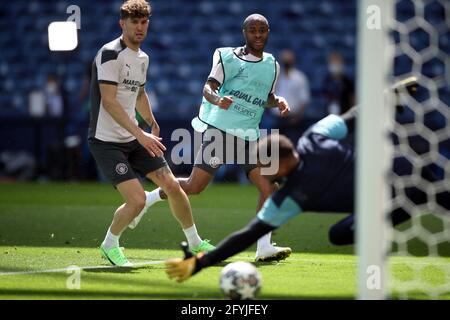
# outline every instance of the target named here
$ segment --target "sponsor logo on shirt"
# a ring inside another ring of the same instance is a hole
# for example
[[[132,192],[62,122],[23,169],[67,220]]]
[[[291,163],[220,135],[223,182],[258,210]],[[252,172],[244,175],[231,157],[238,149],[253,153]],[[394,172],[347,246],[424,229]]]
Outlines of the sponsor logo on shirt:
[[[122,83],[123,84],[125,85],[126,89],[127,89],[133,92],[137,92],[138,89],[141,84],[140,81],[137,81],[128,79],[124,79]]]
[[[241,91],[237,90],[232,90],[228,93],[231,95],[239,99],[241,99],[253,105],[261,107],[264,107],[266,103],[266,101],[261,99],[257,97],[254,98],[253,96]]]
[[[234,110],[243,115],[250,118],[255,118],[256,116],[256,112],[251,110],[247,108],[242,105],[235,103],[233,106],[233,110]]]

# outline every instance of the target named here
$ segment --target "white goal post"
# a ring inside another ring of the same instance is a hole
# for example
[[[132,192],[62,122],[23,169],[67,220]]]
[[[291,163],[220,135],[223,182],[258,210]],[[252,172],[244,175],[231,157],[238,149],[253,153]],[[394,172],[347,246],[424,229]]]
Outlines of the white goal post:
[[[392,0],[360,0],[358,11],[357,90],[357,101],[360,109],[357,128],[357,171],[356,188],[357,192],[356,205],[357,215],[356,248],[359,259],[358,268],[358,299],[383,299],[386,295],[386,264],[387,236],[388,228],[386,221],[385,205],[389,196],[384,176],[388,168],[389,153],[386,142],[387,123],[391,112],[387,103],[385,93],[388,86],[387,79],[388,71],[391,66],[392,60],[385,49],[388,45],[387,20],[392,14],[393,4]]]
[[[356,229],[356,249],[358,257],[358,299],[417,298],[450,298],[450,52],[450,2],[446,0],[362,0],[358,2],[357,99],[360,110],[357,128]],[[399,89],[396,94],[392,88],[403,79],[413,79],[417,88]],[[406,223],[404,218],[397,221],[399,225],[393,228],[391,220],[391,210],[410,218]]]

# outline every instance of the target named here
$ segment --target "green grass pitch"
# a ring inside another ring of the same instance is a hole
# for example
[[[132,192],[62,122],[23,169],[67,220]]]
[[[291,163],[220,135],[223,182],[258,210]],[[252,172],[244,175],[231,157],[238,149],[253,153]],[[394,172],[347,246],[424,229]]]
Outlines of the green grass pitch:
[[[120,196],[111,186],[98,184],[49,184],[0,184],[0,299],[223,299],[218,284],[220,271],[225,263],[206,269],[185,283],[180,284],[169,280],[165,274],[161,260],[182,256],[177,244],[184,239],[182,231],[168,209],[167,203],[162,202],[152,207],[136,229],[126,231],[120,240],[128,258],[134,263],[151,262],[155,263],[135,268],[107,268],[108,263],[101,259],[98,249],[111,220],[115,208],[121,204]],[[356,293],[356,259],[353,246],[335,247],[328,243],[327,232],[329,227],[344,215],[306,213],[294,219],[274,233],[273,240],[282,246],[291,246],[294,252],[288,260],[278,263],[257,264],[263,278],[263,288],[259,298],[264,299],[353,299]],[[254,217],[257,192],[253,186],[229,185],[212,185],[201,195],[190,198],[197,226],[202,237],[209,239],[215,244],[232,232],[242,227]],[[450,247],[446,245],[440,248],[441,258],[422,257],[427,249],[413,241],[410,250],[420,257],[393,257],[390,264],[397,284],[408,287],[413,298],[427,298],[420,288],[430,287],[440,289],[440,295],[434,298],[450,299]],[[67,273],[63,269],[73,265],[90,268],[80,271],[81,286],[80,290],[68,289],[67,282],[72,273]],[[226,261],[253,261],[255,246]],[[431,229],[437,228],[430,219]],[[153,185],[146,185],[149,191]]]

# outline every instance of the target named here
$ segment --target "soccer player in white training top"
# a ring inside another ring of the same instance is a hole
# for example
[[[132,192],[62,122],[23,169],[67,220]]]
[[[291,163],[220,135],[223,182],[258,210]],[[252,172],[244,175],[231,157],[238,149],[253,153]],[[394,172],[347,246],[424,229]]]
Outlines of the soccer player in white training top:
[[[121,7],[120,25],[123,32],[121,37],[103,46],[96,55],[92,71],[91,94],[91,115],[88,140],[90,149],[100,170],[120,193],[125,202],[116,211],[112,222],[100,248],[101,254],[113,264],[119,266],[131,266],[119,245],[119,238],[130,222],[142,212],[146,210],[149,203],[153,203],[150,193],[145,192],[136,173],[140,173],[161,187],[167,195],[171,210],[183,229],[192,252],[208,251],[214,248],[207,240],[202,240],[198,234],[194,223],[188,198],[169,168],[162,154],[166,149],[159,137],[159,128],[152,113],[149,101],[144,89],[149,61],[148,55],[139,48],[146,38],[151,10],[150,5],[144,0],[128,0]],[[145,132],[138,127],[136,117],[136,109],[153,130],[151,134]]]

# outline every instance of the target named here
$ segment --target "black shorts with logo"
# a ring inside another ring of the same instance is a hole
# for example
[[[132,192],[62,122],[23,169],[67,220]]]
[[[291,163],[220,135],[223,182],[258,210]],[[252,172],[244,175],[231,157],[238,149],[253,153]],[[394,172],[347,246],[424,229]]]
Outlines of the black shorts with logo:
[[[211,126],[208,126],[202,137],[202,144],[198,152],[194,163],[194,167],[197,167],[213,175],[217,172],[222,164],[237,164],[246,173],[247,177],[253,169],[257,168],[256,159],[253,159],[252,154],[253,148],[255,148],[257,141],[250,142],[229,134],[221,130]],[[221,141],[215,141],[219,136]]]
[[[126,143],[105,142],[94,138],[89,138],[89,148],[100,170],[114,186],[125,181],[137,178],[136,172],[137,172],[145,176],[148,174],[168,165],[164,157],[152,157],[145,148],[141,146],[137,140]]]

